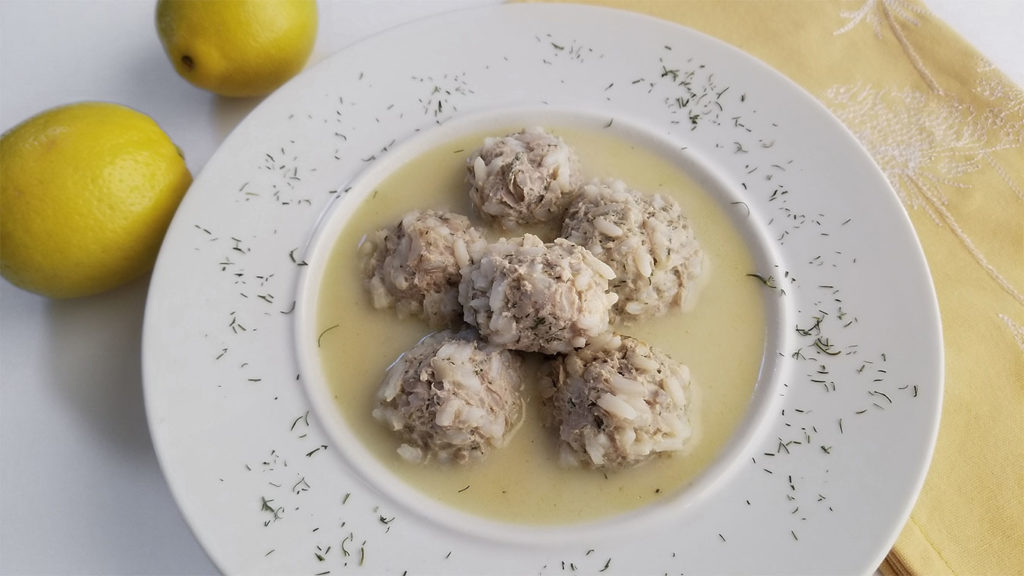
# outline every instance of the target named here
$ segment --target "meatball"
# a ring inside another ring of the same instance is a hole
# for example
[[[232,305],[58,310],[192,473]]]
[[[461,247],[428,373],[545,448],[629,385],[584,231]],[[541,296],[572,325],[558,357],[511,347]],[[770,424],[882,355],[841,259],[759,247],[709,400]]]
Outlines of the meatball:
[[[689,370],[663,353],[632,337],[608,334],[580,349],[545,363],[541,378],[547,423],[557,429],[563,464],[613,470],[634,466],[660,453],[680,451],[687,447],[693,433],[692,416],[692,390]]]
[[[468,178],[471,188],[469,193],[473,206],[485,220],[497,222],[502,228],[512,229],[522,225],[546,222],[561,218],[576,189],[582,184],[580,163],[575,151],[560,138],[550,134],[540,128],[531,128],[499,138],[487,138],[480,150],[467,161]]]
[[[671,305],[680,305],[685,299],[687,289],[703,269],[703,253],[686,218],[676,200],[659,194],[647,195],[629,188],[621,181],[604,180],[587,183],[570,206],[563,222],[562,236],[586,248],[615,271],[616,279],[610,283],[611,289],[620,297],[613,310],[612,321],[648,318],[664,314]]]
[[[394,307],[401,318],[420,317],[434,327],[455,326],[461,324],[462,309],[458,301],[458,285],[460,281],[460,270],[479,256],[486,244],[483,234],[471,225],[469,219],[459,214],[430,210],[409,212],[397,225],[381,229],[370,235],[360,248],[363,256],[363,274],[374,308],[381,309]]]
[[[457,332],[445,330],[428,335],[403,355],[388,369],[377,395],[377,404],[371,414],[402,438],[398,453],[407,460],[417,462],[463,463],[484,458],[492,449],[505,446],[521,423],[524,413],[522,361],[515,353],[482,342],[473,330]]]
[[[618,297],[608,291],[608,280],[614,277],[612,270],[583,248],[563,239],[547,244],[534,235],[527,234],[522,237],[499,241],[488,246],[479,260],[465,269],[459,289],[459,301],[463,304],[465,321],[477,328],[490,343],[511,349],[550,354],[569,351],[584,346],[589,339],[607,330],[609,322],[608,310]]]

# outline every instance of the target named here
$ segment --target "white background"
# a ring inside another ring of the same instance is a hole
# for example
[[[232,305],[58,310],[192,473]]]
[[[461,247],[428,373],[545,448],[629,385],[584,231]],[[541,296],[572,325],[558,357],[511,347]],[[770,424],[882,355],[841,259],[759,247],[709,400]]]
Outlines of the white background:
[[[217,572],[180,516],[160,472],[147,429],[141,389],[140,338],[147,286],[145,280],[97,297],[71,301],[52,301],[24,292],[0,279],[0,574],[213,574]],[[82,100],[106,100],[128,105],[151,115],[182,149],[192,174],[197,175],[227,133],[258,103],[258,99],[226,100],[194,88],[175,74],[160,47],[153,22],[154,0],[0,0],[0,130],[5,130],[46,108]],[[1024,43],[1019,38],[1024,19],[1024,0],[929,0],[929,7],[1024,87]],[[320,0],[320,31],[311,64],[369,34],[428,15],[466,7],[497,3],[497,0],[363,1]]]

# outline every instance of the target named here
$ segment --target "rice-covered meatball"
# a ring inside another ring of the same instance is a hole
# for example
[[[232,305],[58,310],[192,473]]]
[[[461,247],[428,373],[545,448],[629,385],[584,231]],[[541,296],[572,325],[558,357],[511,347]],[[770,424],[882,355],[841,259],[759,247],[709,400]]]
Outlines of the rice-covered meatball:
[[[703,269],[703,253],[686,218],[677,202],[672,198],[658,194],[648,195],[629,188],[621,181],[603,180],[585,184],[568,210],[562,227],[562,236],[586,248],[614,270],[616,277],[609,286],[620,297],[613,311],[612,321],[648,318],[664,314],[670,306],[681,304],[685,299],[687,289]]]
[[[468,265],[480,254],[487,243],[481,232],[472,226],[468,218],[459,214],[430,210],[408,212],[396,225],[381,229],[368,236],[360,248],[363,258],[363,275],[374,307],[378,309],[395,308],[400,318],[421,317],[434,327],[456,326],[461,323],[462,309],[458,301],[458,289],[461,268]]]
[[[533,234],[509,240],[503,239],[488,246],[479,260],[465,269],[459,290],[459,301],[463,304],[465,321],[477,328],[490,343],[511,349],[550,354],[568,351],[584,346],[589,339],[606,331],[609,321],[609,309],[617,297],[608,291],[608,281],[615,276],[611,269],[583,248],[564,239],[546,244]]]
[[[686,449],[693,433],[692,386],[688,368],[639,340],[609,333],[580,349],[545,363],[541,379],[547,423],[557,429],[563,465],[581,465],[602,469],[619,469],[634,466],[658,454]]]
[[[468,159],[467,168],[471,200],[474,207],[485,220],[495,221],[504,228],[510,229],[523,225],[559,220],[576,190],[582,183],[580,163],[575,151],[560,138],[548,133],[541,128],[529,128],[514,134],[485,139],[482,148]]]
[[[506,445],[520,424],[524,413],[522,393],[522,360],[515,353],[482,342],[474,331],[466,329],[458,333],[449,330],[439,331],[424,338],[389,367],[377,395],[377,403],[372,415],[401,437],[402,442],[397,452],[405,459],[416,462],[432,461],[462,463],[483,458],[493,449]]]

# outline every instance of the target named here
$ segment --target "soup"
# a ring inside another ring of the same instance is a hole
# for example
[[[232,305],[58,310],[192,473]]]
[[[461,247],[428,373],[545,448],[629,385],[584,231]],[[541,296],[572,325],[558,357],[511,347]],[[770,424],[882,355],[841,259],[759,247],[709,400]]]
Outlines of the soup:
[[[527,384],[525,421],[508,445],[491,453],[484,461],[457,467],[406,462],[396,451],[401,440],[371,416],[379,384],[388,366],[432,329],[418,319],[399,319],[393,310],[375,310],[363,284],[358,247],[364,235],[397,222],[407,211],[430,208],[463,213],[481,225],[471,211],[465,178],[465,159],[482,144],[482,133],[456,138],[416,157],[382,181],[354,211],[332,249],[320,289],[318,324],[321,364],[338,408],[357,436],[389,469],[425,495],[458,509],[494,520],[527,524],[560,524],[584,521],[630,510],[676,494],[712,462],[745,414],[760,370],[764,352],[765,326],[761,286],[746,275],[756,269],[743,238],[719,202],[703,190],[682,169],[659,154],[600,130],[552,129],[578,151],[586,177],[618,178],[640,191],[672,196],[680,203],[707,258],[700,285],[687,300],[686,310],[674,309],[664,316],[614,327],[615,331],[642,339],[689,367],[698,393],[695,406],[697,433],[687,452],[653,459],[632,469],[610,472],[560,466],[556,431],[543,426],[539,394],[534,386]],[[514,130],[496,130],[489,134],[503,134]]]

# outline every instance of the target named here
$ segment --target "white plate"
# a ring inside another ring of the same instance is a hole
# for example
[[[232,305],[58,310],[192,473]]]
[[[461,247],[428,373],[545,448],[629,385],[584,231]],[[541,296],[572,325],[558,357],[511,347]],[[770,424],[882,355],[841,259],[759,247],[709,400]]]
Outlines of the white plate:
[[[879,170],[846,130],[806,93],[758,61],[709,37],[662,21],[624,12],[576,6],[511,5],[455,13],[391,30],[347,49],[303,74],[266,100],[234,131],[194,183],[174,219],[153,275],[144,328],[145,397],[152,435],[165,474],[185,517],[219,568],[228,573],[338,574],[351,570],[397,574],[867,573],[875,568],[896,538],[923,481],[937,431],[942,389],[942,353],[936,300],[923,255],[904,212]],[[293,325],[307,245],[328,208],[357,178],[417,147],[405,144],[493,118],[571,115],[679,149],[679,160],[743,216],[762,277],[771,277],[769,352],[747,421],[709,472],[665,506],[597,524],[542,531],[483,522],[461,530],[441,505],[418,507],[388,483],[378,486],[324,428],[301,382]]]

